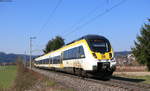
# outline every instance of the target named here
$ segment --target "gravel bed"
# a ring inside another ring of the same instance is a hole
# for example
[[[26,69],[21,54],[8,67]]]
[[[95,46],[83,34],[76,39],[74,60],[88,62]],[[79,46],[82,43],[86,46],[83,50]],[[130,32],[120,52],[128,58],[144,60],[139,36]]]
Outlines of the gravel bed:
[[[128,91],[127,89],[118,87],[116,86],[110,86],[94,82],[90,81],[75,77],[73,77],[65,75],[57,74],[59,73],[55,72],[57,73],[50,71],[38,69],[33,68],[33,70],[42,74],[50,78],[51,79],[53,79],[57,82],[64,85],[65,86],[70,87],[68,88],[72,88],[77,91]]]

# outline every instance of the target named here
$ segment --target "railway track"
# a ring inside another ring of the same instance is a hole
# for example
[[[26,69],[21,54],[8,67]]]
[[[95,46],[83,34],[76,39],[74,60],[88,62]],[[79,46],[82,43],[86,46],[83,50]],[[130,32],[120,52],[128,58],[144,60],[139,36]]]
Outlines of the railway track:
[[[87,79],[87,80],[96,82],[102,84],[104,84],[110,86],[122,88],[130,91],[150,91],[150,85],[145,84],[141,84],[132,82],[119,80],[113,79],[112,79],[108,81],[104,81],[96,79]]]
[[[42,74],[56,80],[57,81],[65,85],[71,85],[68,87],[71,87],[77,90],[78,91],[102,91],[100,90],[107,91],[105,90],[114,91],[150,91],[150,85],[146,84],[143,84],[135,82],[126,81],[119,79],[116,77],[112,77],[112,79],[108,81],[104,81],[96,78],[84,78],[77,76],[73,75],[60,72],[57,72],[46,70],[41,69],[33,68],[33,70]],[[61,81],[62,80],[64,81]]]

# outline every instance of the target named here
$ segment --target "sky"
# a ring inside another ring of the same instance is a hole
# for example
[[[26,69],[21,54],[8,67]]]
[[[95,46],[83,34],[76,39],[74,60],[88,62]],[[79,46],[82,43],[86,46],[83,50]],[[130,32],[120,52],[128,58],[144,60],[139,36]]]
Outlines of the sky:
[[[140,29],[144,23],[147,23],[147,19],[150,18],[150,0],[13,0],[10,2],[0,2],[0,52],[11,53],[23,54],[26,52],[28,55],[29,51],[29,41],[30,37],[37,37],[32,41],[33,45],[33,54],[37,55],[38,54],[42,54],[42,49],[44,49],[47,42],[51,39],[58,35],[63,37],[66,43],[70,42],[83,36],[89,34],[96,34],[104,36],[109,39],[114,50],[115,51],[127,51],[131,50],[131,47],[134,47],[134,40],[136,40],[136,36],[140,34]]]

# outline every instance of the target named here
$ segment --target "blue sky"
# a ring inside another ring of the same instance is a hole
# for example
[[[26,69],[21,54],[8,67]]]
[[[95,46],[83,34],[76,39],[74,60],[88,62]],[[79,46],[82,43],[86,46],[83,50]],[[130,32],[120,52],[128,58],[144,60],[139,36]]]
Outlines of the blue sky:
[[[87,34],[98,34],[107,37],[110,41],[115,51],[121,51],[130,50],[131,47],[134,46],[134,41],[139,33],[139,31],[142,25],[147,22],[147,19],[150,18],[150,0],[127,0],[119,6],[113,9],[109,12],[100,17],[81,28],[76,30],[75,29],[81,26],[88,21],[99,14],[103,13],[105,10],[110,8],[120,2],[122,0],[63,0],[60,4],[55,13],[51,14],[51,13],[54,8],[59,0],[13,0],[13,2],[0,2],[0,42],[1,40],[0,47],[0,51],[8,53],[23,53],[29,50],[29,36],[34,36],[38,37],[33,41],[33,50],[42,50],[47,42],[49,40],[57,35],[64,37],[66,43],[76,39]],[[37,51],[32,54],[40,54],[43,52]],[[44,28],[40,30],[46,21],[47,23]],[[83,21],[79,22],[80,19],[83,19]],[[71,26],[73,25],[75,26],[72,29]],[[53,15],[49,18],[47,18],[51,15]],[[75,30],[75,32],[69,32]],[[91,12],[94,8],[95,10]],[[77,23],[77,25],[73,24]]]

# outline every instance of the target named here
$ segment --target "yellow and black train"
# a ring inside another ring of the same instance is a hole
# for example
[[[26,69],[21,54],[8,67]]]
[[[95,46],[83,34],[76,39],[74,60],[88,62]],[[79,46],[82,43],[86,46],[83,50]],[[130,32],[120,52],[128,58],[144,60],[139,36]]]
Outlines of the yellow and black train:
[[[49,53],[39,57],[35,59],[34,64],[35,67],[52,69],[69,72],[74,74],[83,75],[90,74],[98,76],[104,78],[110,77],[115,70],[116,66],[116,62],[114,58],[114,53],[110,43],[109,40],[102,36],[96,35],[86,35],[68,44],[57,50],[53,51]]]

